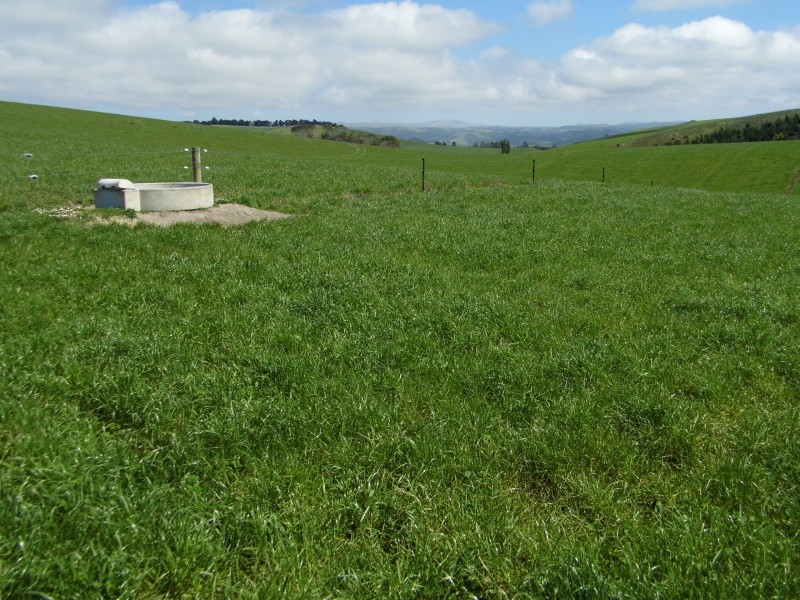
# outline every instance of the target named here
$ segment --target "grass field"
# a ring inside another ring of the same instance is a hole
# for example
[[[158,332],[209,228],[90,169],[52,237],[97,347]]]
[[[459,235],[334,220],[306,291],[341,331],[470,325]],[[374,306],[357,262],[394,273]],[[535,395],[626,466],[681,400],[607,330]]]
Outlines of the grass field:
[[[783,194],[800,146],[793,142],[723,147],[616,148],[614,139],[545,152],[497,152],[410,145],[394,150],[303,140],[281,132],[198,127],[123,117],[0,104],[0,219],[0,598],[376,597],[789,598],[800,596],[798,529],[800,514],[800,225],[796,194]],[[87,227],[85,218],[61,219],[34,210],[90,202],[95,180],[112,175],[138,181],[184,179],[189,145],[201,146],[218,199],[288,212],[295,218],[228,229],[212,225]],[[580,174],[607,166],[607,184]],[[422,157],[428,168],[428,192],[419,191]],[[737,169],[709,174],[717,162]],[[537,184],[531,184],[531,160],[537,160]],[[740,172],[759,157],[763,168]]]
[[[123,177],[137,182],[189,180],[191,159],[186,147],[202,147],[206,181],[218,184],[217,196],[225,201],[240,202],[256,207],[303,212],[314,204],[357,194],[409,194],[421,190],[422,159],[426,158],[426,190],[447,191],[531,184],[534,164],[536,181],[587,181],[613,183],[712,191],[785,193],[800,169],[800,141],[694,146],[629,147],[636,139],[649,137],[647,131],[544,151],[520,148],[505,156],[494,150],[406,143],[402,150],[302,139],[291,135],[287,128],[242,128],[212,127],[0,102],[0,156],[4,160],[0,176],[0,210],[33,206],[58,206],[66,204],[91,204],[93,187],[99,177]],[[800,185],[793,186],[789,197],[800,198]],[[40,177],[35,182],[27,179],[32,173]]]

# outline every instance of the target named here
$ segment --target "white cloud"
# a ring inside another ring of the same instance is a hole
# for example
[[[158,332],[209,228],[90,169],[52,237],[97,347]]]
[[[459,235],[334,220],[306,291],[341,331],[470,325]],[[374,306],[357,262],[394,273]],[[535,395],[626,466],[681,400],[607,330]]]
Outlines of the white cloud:
[[[406,1],[365,4],[321,12],[257,9],[229,10],[192,14],[170,1],[119,10],[112,0],[71,0],[69,10],[53,10],[40,22],[26,7],[44,11],[46,0],[2,0],[0,7],[0,99],[84,108],[111,107],[115,112],[170,114],[173,118],[248,117],[285,118],[290,117],[329,118],[337,121],[487,115],[481,120],[543,124],[593,119],[593,114],[604,120],[702,118],[736,110],[759,112],[796,106],[800,91],[800,28],[757,32],[741,22],[715,17],[674,27],[649,27],[632,23],[569,52],[559,60],[541,61],[521,50],[489,45],[503,28],[470,12]],[[478,50],[472,59],[458,54],[464,48]]]
[[[634,9],[645,11],[667,11],[691,9],[710,7],[722,7],[745,2],[748,0],[635,0]]]
[[[68,2],[53,2],[53,0],[3,0],[0,10],[6,25],[13,24],[18,30],[33,32],[40,28],[57,27],[68,27],[85,23],[87,15],[94,15],[98,18],[104,18],[111,9],[109,0],[72,0]]]
[[[323,13],[322,19],[337,32],[343,32],[351,42],[380,47],[391,47],[415,49],[463,46],[489,35],[500,33],[504,29],[496,24],[481,21],[474,13],[464,9],[452,10],[435,5],[421,5],[410,1],[375,4],[359,4]]]
[[[628,104],[643,108],[649,106],[655,115],[673,111],[677,105],[690,114],[705,107],[730,107],[754,105],[769,99],[769,105],[787,108],[794,106],[800,86],[800,30],[789,32],[755,32],[742,23],[719,17],[713,17],[674,28],[628,25],[588,46],[573,50],[563,58],[559,72],[564,81],[607,104],[621,98]]]
[[[528,12],[535,24],[540,26],[548,24],[554,21],[569,18],[573,12],[573,6],[571,0],[552,0],[547,2],[539,1],[532,2],[528,7]]]
[[[509,49],[504,47],[498,46],[494,46],[489,48],[488,48],[481,53],[481,58],[488,60],[500,60],[508,58],[512,53]]]
[[[207,107],[248,106],[251,110],[266,109],[283,110],[327,98],[353,109],[353,101],[443,102],[454,94],[468,94],[469,66],[454,59],[450,51],[504,31],[499,24],[479,19],[474,13],[407,1],[357,5],[313,14],[243,9],[191,14],[172,1],[113,11],[101,0],[73,0],[69,9],[39,23],[25,6],[42,0],[4,0],[0,14],[0,92],[6,98],[26,93],[31,97],[48,97],[51,102],[82,106],[110,103],[133,110],[167,104],[189,112]]]

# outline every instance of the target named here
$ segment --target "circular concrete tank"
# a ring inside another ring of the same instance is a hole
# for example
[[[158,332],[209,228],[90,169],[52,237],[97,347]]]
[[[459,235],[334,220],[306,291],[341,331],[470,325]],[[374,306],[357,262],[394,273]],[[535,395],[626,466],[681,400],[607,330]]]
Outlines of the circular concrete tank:
[[[213,184],[205,183],[183,182],[167,182],[165,183],[141,183],[135,184],[135,188],[139,191],[141,211],[172,211],[191,210],[214,207]]]

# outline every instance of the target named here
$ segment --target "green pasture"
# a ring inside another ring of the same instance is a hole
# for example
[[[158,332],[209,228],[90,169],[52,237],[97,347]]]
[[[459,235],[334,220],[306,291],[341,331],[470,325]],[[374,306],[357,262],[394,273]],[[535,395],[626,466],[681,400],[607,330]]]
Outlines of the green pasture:
[[[796,193],[784,195],[800,146],[793,142],[712,147],[618,148],[612,139],[547,151],[493,151],[407,144],[395,150],[296,138],[282,130],[216,128],[0,103],[0,473],[0,598],[791,598],[800,596],[798,527],[800,516],[800,223]],[[60,219],[52,209],[90,202],[99,177],[126,177],[135,181],[187,179],[190,146],[208,148],[202,157],[218,200],[289,212],[293,218],[238,227],[89,225],[88,215]],[[428,190],[421,192],[421,158],[426,158]],[[760,155],[763,169],[740,172]]]
[[[200,147],[209,151],[202,154],[205,180],[217,184],[217,196],[225,201],[301,212],[318,199],[375,193],[414,193],[422,188],[422,158],[426,167],[427,191],[483,188],[551,181],[581,181],[734,192],[762,192],[800,196],[800,185],[791,185],[800,173],[800,142],[632,147],[636,139],[649,137],[647,131],[544,151],[516,148],[508,156],[491,149],[437,146],[405,142],[400,150],[297,138],[286,128],[253,128],[211,127],[130,117],[0,102],[0,157],[4,162],[0,174],[0,210],[12,207],[92,203],[92,190],[100,177],[123,177],[135,182],[189,180],[191,159],[185,148]]]

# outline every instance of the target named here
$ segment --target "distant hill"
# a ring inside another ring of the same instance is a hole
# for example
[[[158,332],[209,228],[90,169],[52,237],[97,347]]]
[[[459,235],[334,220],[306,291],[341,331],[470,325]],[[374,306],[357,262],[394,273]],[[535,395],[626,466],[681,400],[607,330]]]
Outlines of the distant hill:
[[[599,124],[574,125],[555,127],[512,127],[475,125],[458,121],[440,121],[405,125],[382,123],[347,123],[349,127],[408,140],[429,143],[443,142],[450,146],[453,142],[460,146],[474,146],[482,143],[508,139],[513,146],[529,145],[549,148],[618,135],[634,131],[672,125],[676,123],[628,123],[612,125]]]

